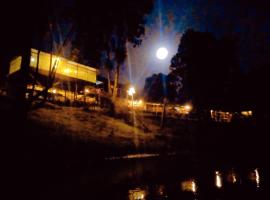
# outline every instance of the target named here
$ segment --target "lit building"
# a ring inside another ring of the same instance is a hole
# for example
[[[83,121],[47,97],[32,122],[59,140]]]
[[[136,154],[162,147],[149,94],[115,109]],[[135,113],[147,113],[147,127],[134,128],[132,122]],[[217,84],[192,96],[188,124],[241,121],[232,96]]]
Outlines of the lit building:
[[[32,90],[36,93],[45,89],[48,83],[48,77],[53,77],[53,83],[48,92],[56,97],[62,97],[62,99],[73,101],[74,100],[87,100],[89,95],[95,93],[95,89],[97,82],[97,75],[98,71],[95,68],[74,62],[62,57],[34,49],[31,49],[31,53],[29,71],[29,75],[27,78],[27,90],[28,92]],[[22,56],[18,56],[10,62],[9,75],[10,82],[16,82],[17,75],[21,68]],[[30,94],[26,94],[26,96]]]

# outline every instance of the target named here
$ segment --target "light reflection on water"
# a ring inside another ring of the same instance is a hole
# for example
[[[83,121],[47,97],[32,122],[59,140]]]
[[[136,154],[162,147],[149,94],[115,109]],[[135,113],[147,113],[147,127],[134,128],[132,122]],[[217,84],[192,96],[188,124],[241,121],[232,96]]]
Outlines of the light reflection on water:
[[[187,192],[191,192],[196,193],[197,189],[196,181],[193,179],[188,180],[182,181],[181,185],[182,191]]]
[[[219,171],[215,171],[215,184],[217,188],[221,188],[222,186],[222,177],[220,172]]]
[[[147,194],[147,190],[142,188],[137,188],[133,189],[130,189],[128,193],[129,193],[129,200],[143,200],[145,199]]]
[[[255,183],[257,188],[261,187],[260,186],[260,178],[259,169],[257,168],[254,169],[249,172],[249,177],[248,177],[251,182]]]
[[[200,194],[198,193],[202,193],[205,191],[200,190],[200,185],[198,185],[198,181],[199,177],[194,177],[192,178],[188,178],[180,180],[180,189],[178,188],[178,193],[174,191],[172,194],[167,192],[173,186],[164,184],[156,185],[150,190],[151,186],[137,187],[128,191],[129,196],[128,200],[138,200],[151,199],[155,197],[154,199],[170,199],[171,196],[175,197],[175,195],[179,195],[181,198],[181,193],[189,193],[195,195],[189,197],[192,199],[200,199]],[[217,170],[213,173],[215,178],[215,182],[203,183],[208,184],[219,189],[218,192],[220,189],[224,189],[222,191],[230,192],[232,188],[226,186],[230,185],[234,187],[237,183],[238,186],[243,186],[249,182],[253,183],[253,188],[260,188],[260,175],[259,168],[251,169],[240,175],[233,167],[229,171],[223,170]],[[245,188],[243,191],[251,189]],[[223,198],[218,197],[221,199]],[[215,193],[212,194],[215,195]]]
[[[237,183],[238,179],[237,175],[234,169],[232,168],[229,172],[227,176],[227,180],[229,183],[233,183],[233,184]]]

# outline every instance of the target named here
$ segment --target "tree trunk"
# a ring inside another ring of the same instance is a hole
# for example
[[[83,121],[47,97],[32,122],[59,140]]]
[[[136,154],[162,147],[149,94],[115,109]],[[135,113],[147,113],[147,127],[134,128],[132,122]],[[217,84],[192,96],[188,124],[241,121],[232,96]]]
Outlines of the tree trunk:
[[[116,70],[114,81],[113,96],[113,100],[114,102],[117,96],[118,90],[119,73],[120,69],[120,65],[118,63]]]
[[[107,70],[107,74],[108,86],[107,84],[108,90],[108,94],[111,95],[111,86],[110,73],[109,69]]]
[[[30,96],[29,102],[31,102],[32,101],[35,89],[36,81],[38,78],[39,64],[40,49],[39,51],[38,49],[37,59],[36,70],[35,71],[34,78],[33,82],[32,89]]]

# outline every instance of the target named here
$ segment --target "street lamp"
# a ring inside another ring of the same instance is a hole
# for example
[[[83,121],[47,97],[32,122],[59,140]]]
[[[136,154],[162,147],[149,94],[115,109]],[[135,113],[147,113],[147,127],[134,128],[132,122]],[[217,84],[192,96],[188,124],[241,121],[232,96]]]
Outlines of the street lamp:
[[[128,95],[132,97],[132,108],[133,110],[133,106],[134,98],[133,97],[135,93],[135,88],[134,87],[130,87],[127,91]]]

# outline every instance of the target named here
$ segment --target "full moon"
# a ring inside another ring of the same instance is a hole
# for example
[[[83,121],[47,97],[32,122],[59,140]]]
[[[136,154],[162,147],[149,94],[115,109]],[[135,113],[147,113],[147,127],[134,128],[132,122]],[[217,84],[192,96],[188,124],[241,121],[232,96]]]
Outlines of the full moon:
[[[168,52],[167,48],[163,47],[160,47],[156,52],[156,57],[161,60],[163,60],[167,57],[168,53]]]

